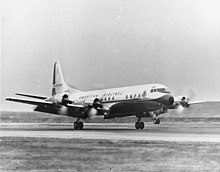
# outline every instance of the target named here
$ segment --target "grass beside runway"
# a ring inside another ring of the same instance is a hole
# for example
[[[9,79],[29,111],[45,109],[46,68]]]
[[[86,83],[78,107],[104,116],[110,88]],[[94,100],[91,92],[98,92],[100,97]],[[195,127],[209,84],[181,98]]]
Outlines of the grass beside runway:
[[[107,140],[60,139],[40,138],[25,138],[1,137],[0,152],[0,171],[8,171],[12,170],[21,171],[99,171],[220,171],[220,143],[202,143],[180,142],[142,141],[119,141],[115,142]]]

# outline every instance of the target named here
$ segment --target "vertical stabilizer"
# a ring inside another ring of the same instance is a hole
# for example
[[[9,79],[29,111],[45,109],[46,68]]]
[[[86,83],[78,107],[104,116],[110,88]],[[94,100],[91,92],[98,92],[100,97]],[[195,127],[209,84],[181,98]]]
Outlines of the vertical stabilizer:
[[[77,90],[68,86],[64,80],[62,72],[59,61],[57,61],[54,63],[53,76],[53,81],[52,96],[58,94],[67,93],[67,94],[71,92],[71,93],[73,92],[80,91],[78,90]]]

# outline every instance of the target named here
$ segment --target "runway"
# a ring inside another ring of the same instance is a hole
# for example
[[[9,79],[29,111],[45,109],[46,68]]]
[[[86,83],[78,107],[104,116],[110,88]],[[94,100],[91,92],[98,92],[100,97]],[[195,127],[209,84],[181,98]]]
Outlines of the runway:
[[[100,139],[116,141],[120,140],[143,141],[157,141],[192,142],[211,142],[220,143],[220,124],[218,123],[213,124],[201,123],[165,123],[158,125],[149,124],[145,124],[145,130],[135,130],[133,123],[114,124],[108,123],[101,124],[99,123],[84,123],[84,130],[73,130],[71,123],[1,123],[1,137],[28,137],[49,138],[72,139],[93,139],[97,140]]]

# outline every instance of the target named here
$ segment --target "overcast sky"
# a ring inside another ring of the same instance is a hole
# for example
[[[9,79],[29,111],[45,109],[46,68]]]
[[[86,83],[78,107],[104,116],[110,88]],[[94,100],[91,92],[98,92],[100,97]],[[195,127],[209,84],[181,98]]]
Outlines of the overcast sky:
[[[81,90],[87,90],[153,83],[161,83],[167,86],[175,93],[190,89],[196,93],[197,99],[212,100],[220,100],[220,0],[194,0],[190,1],[176,0],[110,0],[2,0],[1,11],[1,103],[2,109],[25,109],[29,106],[4,101],[5,97],[12,96],[15,92],[19,92],[51,96],[52,67],[55,60],[59,60],[67,82]]]

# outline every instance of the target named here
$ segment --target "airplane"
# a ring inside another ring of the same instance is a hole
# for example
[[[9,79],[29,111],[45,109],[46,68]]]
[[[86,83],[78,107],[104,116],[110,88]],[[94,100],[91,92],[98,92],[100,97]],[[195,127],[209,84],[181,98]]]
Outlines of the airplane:
[[[75,130],[82,130],[84,126],[82,120],[96,116],[100,116],[106,119],[117,118],[131,116],[136,116],[138,121],[134,124],[136,129],[144,129],[145,125],[141,119],[145,117],[149,117],[153,119],[153,124],[160,124],[159,115],[167,112],[167,110],[175,104],[174,98],[171,94],[170,90],[165,85],[154,83],[156,84],[149,84],[132,86],[98,90],[90,91],[81,91],[73,87],[71,87],[66,83],[64,79],[59,61],[55,61],[53,69],[52,90],[52,96],[48,97],[29,94],[19,93],[15,95],[27,97],[33,99],[25,99],[21,98],[11,97],[6,98],[7,101],[11,101],[33,105],[37,105],[34,111],[63,115],[76,118],[76,120],[73,125]]]

